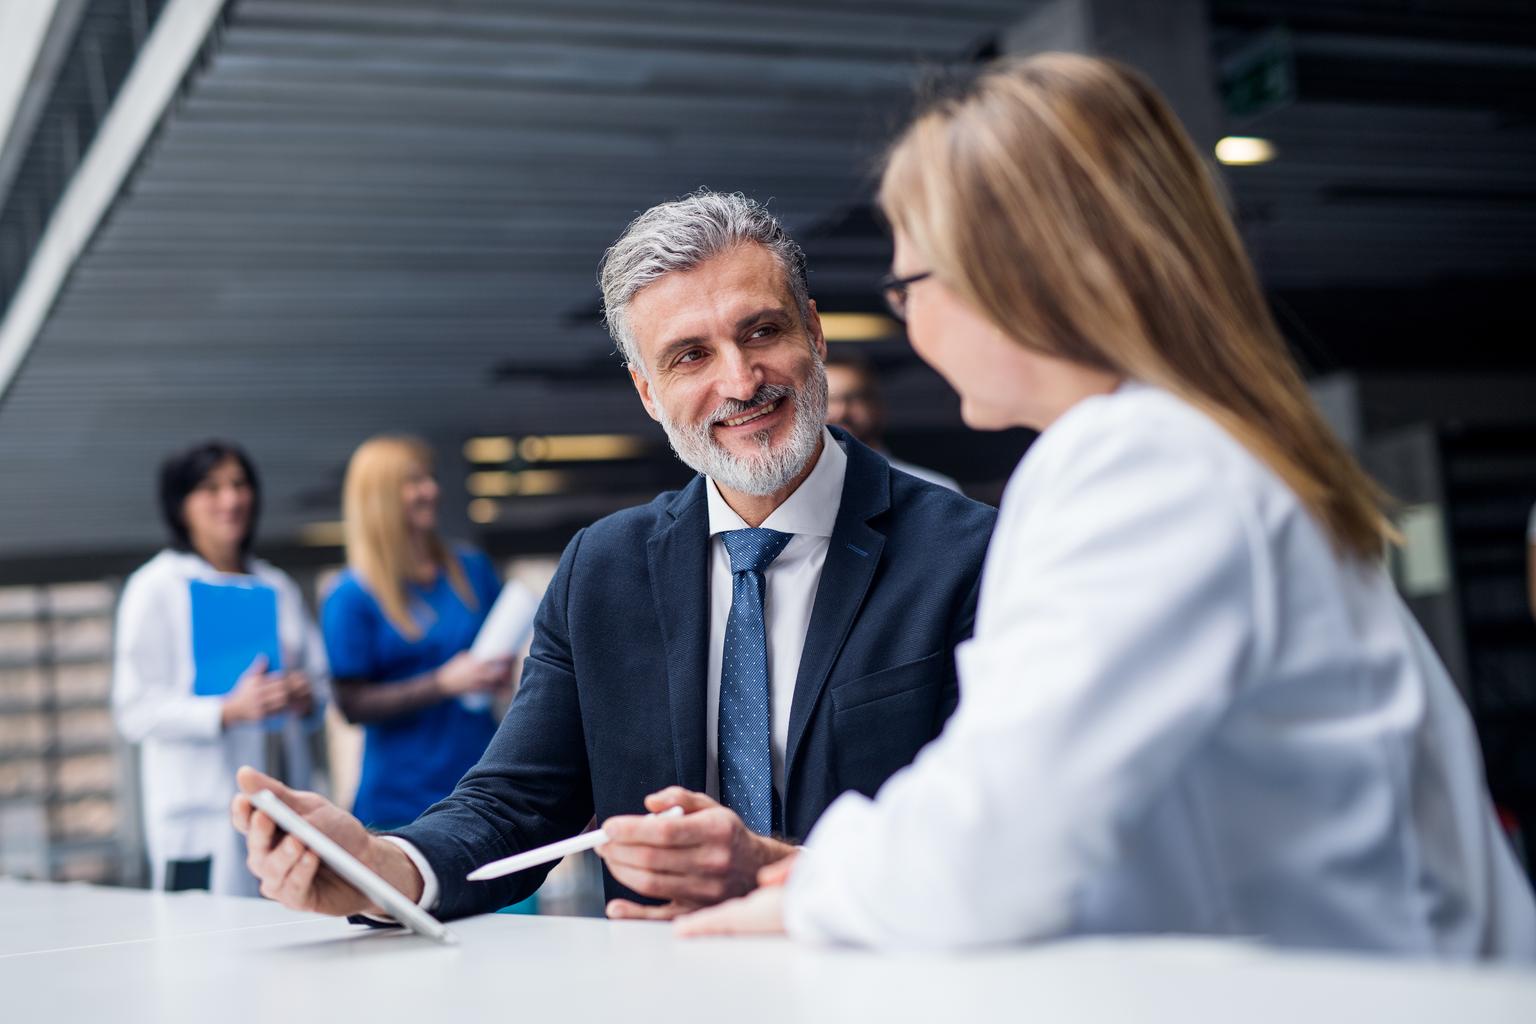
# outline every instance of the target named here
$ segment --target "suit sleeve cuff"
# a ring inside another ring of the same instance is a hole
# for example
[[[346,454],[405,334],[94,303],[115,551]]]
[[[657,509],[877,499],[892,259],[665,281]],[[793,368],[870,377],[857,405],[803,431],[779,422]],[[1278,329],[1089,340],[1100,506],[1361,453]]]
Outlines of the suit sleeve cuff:
[[[385,835],[378,838],[395,845],[403,851],[417,869],[423,881],[423,891],[416,904],[422,909],[429,912],[436,909],[439,896],[439,885],[435,872],[425,857],[415,845],[397,836]],[[378,924],[395,924],[394,919],[387,915],[361,914],[357,916]]]

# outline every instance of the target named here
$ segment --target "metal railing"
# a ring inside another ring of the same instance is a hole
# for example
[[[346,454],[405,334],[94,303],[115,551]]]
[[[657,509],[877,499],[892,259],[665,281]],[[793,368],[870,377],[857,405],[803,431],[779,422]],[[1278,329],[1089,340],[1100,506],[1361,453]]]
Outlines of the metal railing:
[[[74,25],[72,38],[64,50],[40,111],[30,125],[16,124],[10,144],[20,149],[4,164],[12,170],[8,178],[0,171],[0,319],[4,316],[56,208],[112,106],[139,53],[169,0],[88,0]]]

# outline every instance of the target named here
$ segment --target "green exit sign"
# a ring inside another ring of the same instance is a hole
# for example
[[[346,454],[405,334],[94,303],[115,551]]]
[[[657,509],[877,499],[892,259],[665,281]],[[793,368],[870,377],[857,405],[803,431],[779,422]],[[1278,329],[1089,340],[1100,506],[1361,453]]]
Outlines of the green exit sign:
[[[1249,118],[1285,106],[1295,99],[1296,93],[1293,51],[1288,31],[1275,28],[1222,63],[1221,86],[1225,109],[1232,117]]]

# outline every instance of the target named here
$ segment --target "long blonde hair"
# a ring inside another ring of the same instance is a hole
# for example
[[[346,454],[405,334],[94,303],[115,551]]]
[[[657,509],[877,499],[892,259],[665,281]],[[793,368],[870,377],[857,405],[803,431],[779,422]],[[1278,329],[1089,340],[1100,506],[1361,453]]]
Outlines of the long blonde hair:
[[[926,268],[1011,338],[1029,349],[1166,388],[1206,412],[1285,481],[1327,533],[1338,551],[1366,559],[1379,558],[1394,532],[1383,511],[1384,496],[1319,415],[1276,327],[1213,176],[1164,100],[1141,75],[1113,61],[1053,52],[989,69],[964,92],[932,103],[901,135],[887,157],[879,200],[889,220],[930,262]]]
[[[343,508],[347,562],[376,600],[387,618],[404,637],[414,641],[423,635],[424,628],[411,607],[406,590],[413,568],[402,494],[406,482],[413,470],[433,471],[433,453],[426,443],[413,437],[385,435],[369,439],[355,451],[349,463],[344,483]],[[468,608],[478,609],[478,602],[458,559],[435,532],[427,539],[428,553],[447,574],[450,584]]]

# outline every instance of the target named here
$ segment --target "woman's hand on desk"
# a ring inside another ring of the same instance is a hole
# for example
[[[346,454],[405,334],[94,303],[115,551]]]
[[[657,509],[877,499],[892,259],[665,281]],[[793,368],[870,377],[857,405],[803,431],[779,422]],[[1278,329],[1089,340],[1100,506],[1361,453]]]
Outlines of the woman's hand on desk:
[[[783,906],[784,888],[798,855],[794,854],[767,867],[758,875],[761,887],[748,895],[712,907],[699,910],[677,919],[674,929],[679,936],[688,937],[719,935],[746,935],[781,934],[785,931]]]
[[[360,821],[317,793],[289,789],[276,779],[244,766],[236,773],[240,792],[232,799],[231,816],[234,827],[247,838],[247,866],[260,882],[260,894],[292,909],[332,915],[385,914],[295,838],[280,834],[270,817],[254,808],[248,795],[266,788],[346,850],[413,900],[420,899],[424,880],[401,848],[371,835]]]
[[[615,899],[606,906],[609,918],[666,920],[750,891],[757,884],[760,870],[795,853],[796,848],[788,843],[750,832],[737,814],[706,795],[671,786],[646,798],[646,809],[656,814],[678,805],[687,813],[679,819],[620,815],[602,823],[611,841],[597,850],[616,880],[641,895],[669,901],[657,907]]]

